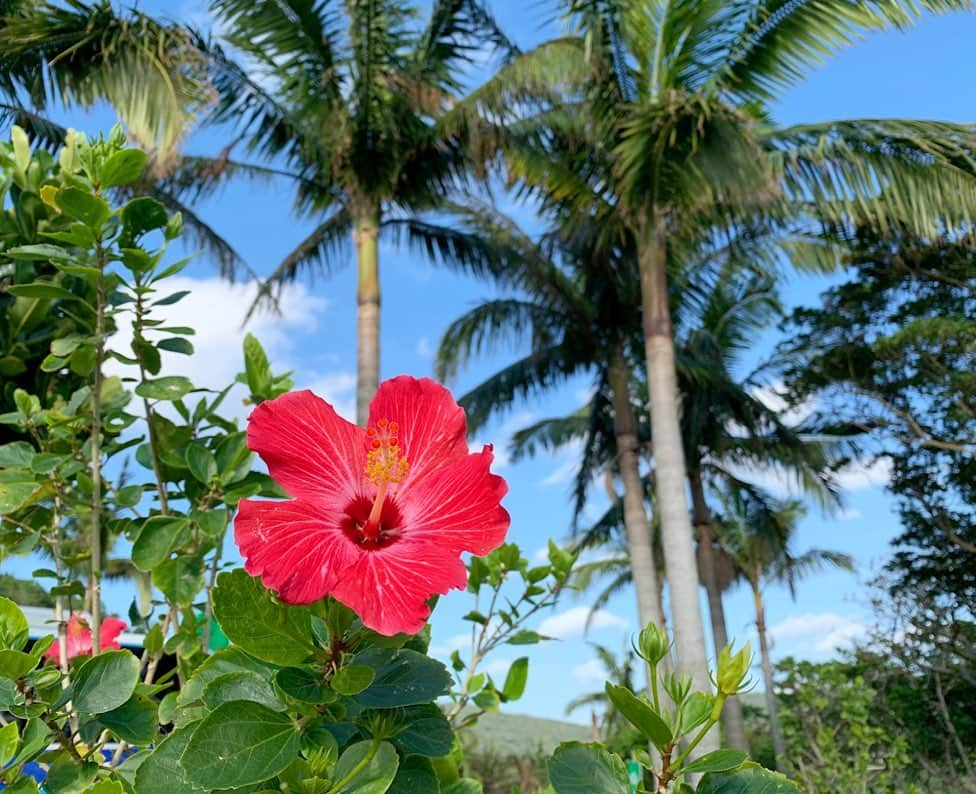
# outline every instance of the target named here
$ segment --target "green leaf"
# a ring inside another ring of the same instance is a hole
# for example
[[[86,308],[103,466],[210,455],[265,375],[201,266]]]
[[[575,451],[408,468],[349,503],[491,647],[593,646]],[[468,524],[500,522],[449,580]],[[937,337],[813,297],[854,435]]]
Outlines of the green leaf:
[[[36,667],[39,661],[31,655],[20,651],[9,649],[0,650],[0,678],[5,678],[13,680],[20,679]]]
[[[516,645],[536,644],[547,638],[537,632],[529,630],[521,630],[507,640],[507,644]]]
[[[29,623],[20,608],[12,600],[0,596],[0,649],[9,649],[20,651],[24,649],[29,639]]]
[[[201,794],[208,789],[193,785],[188,781],[184,769],[179,762],[197,725],[193,725],[179,728],[166,736],[139,766],[135,776],[135,790],[141,794]]]
[[[0,768],[5,767],[16,755],[20,740],[19,736],[18,727],[16,722],[9,722],[0,729]]]
[[[633,724],[642,734],[648,738],[658,747],[663,747],[671,741],[673,737],[671,729],[651,705],[638,698],[625,687],[617,686],[607,682],[605,689],[608,696],[613,704],[627,720]]]
[[[429,759],[414,756],[409,756],[400,762],[396,776],[386,794],[439,794],[441,790],[437,776]]]
[[[441,662],[409,649],[392,650],[379,648],[369,648],[355,656],[355,664],[371,666],[377,675],[371,686],[354,697],[358,702],[365,706],[377,708],[389,708],[427,703],[446,693],[451,685],[451,675]]]
[[[98,721],[112,732],[120,739],[138,746],[147,746],[155,739],[157,731],[157,704],[146,696],[134,695],[120,707],[100,715]]]
[[[288,606],[278,602],[259,580],[250,576],[242,569],[220,574],[213,595],[214,614],[227,637],[236,644],[259,659],[283,666],[292,666],[302,663],[316,648],[311,640],[311,610],[306,607]]]
[[[384,794],[390,786],[397,773],[399,758],[393,746],[387,742],[381,742],[374,756],[364,768],[339,790],[343,794]],[[345,750],[340,757],[333,775],[335,781],[340,781],[350,774],[370,752],[372,741],[366,740],[352,745]]]
[[[29,284],[13,285],[6,288],[9,293],[19,297],[33,298],[76,300],[81,300],[81,298],[68,290],[57,285],[39,282]]]
[[[442,790],[442,794],[483,794],[483,787],[480,781],[469,778],[461,778]]]
[[[129,700],[139,679],[140,665],[138,659],[131,652],[122,650],[103,652],[89,659],[79,668],[73,683],[73,704],[78,711],[90,714],[103,714],[118,708]]]
[[[145,152],[134,148],[130,148],[115,152],[106,159],[102,165],[99,173],[100,187],[104,189],[131,183],[138,179],[142,174],[147,161],[147,156]]]
[[[156,346],[159,349],[179,353],[185,355],[192,355],[194,352],[194,346],[190,341],[180,337],[170,337],[159,341]]]
[[[88,789],[88,794],[125,794],[125,789],[121,782],[115,781],[99,781]]]
[[[152,230],[165,228],[168,221],[168,216],[165,206],[160,202],[154,199],[146,197],[137,197],[128,202],[122,210],[121,215],[123,226],[127,237],[133,240]]]
[[[105,200],[85,190],[70,186],[59,189],[55,196],[55,201],[59,209],[67,216],[73,219],[81,221],[94,230],[99,230],[111,214],[111,209]]]
[[[748,762],[736,771],[711,773],[704,776],[697,789],[697,794],[801,794],[797,785],[781,774],[767,770],[755,763]]]
[[[206,447],[199,443],[192,443],[186,448],[186,461],[191,473],[201,484],[208,484],[217,474],[217,462],[215,457]]]
[[[46,243],[34,244],[14,247],[4,251],[5,255],[13,259],[31,261],[43,261],[66,262],[72,259],[70,252],[62,247]],[[7,289],[15,294],[12,287]]]
[[[29,468],[35,453],[34,449],[30,444],[21,441],[0,445],[0,467],[5,468]]]
[[[178,291],[153,302],[152,306],[165,306],[175,304],[190,294],[190,290],[181,290],[183,291]]]
[[[248,332],[245,338],[243,345],[245,364],[245,372],[248,386],[252,395],[263,397],[267,396],[270,390],[272,381],[272,375],[269,362],[264,350],[257,338]]]
[[[45,777],[44,782],[45,791],[51,794],[83,794],[88,791],[99,766],[95,763],[75,764],[69,757],[64,757],[51,765]]]
[[[510,701],[519,699],[524,693],[526,687],[528,674],[529,660],[527,657],[522,657],[515,660],[510,667],[506,677],[502,692],[506,699]]]
[[[14,154],[14,164],[18,171],[25,174],[31,162],[30,142],[26,133],[19,125],[14,125],[11,129],[11,141]]]
[[[214,710],[225,703],[236,701],[248,701],[262,704],[275,711],[283,711],[282,705],[275,695],[271,685],[267,679],[253,672],[242,671],[222,675],[209,682],[203,691],[202,700],[209,710]]]
[[[617,756],[608,752],[600,745],[570,742],[561,744],[547,763],[551,785],[558,794],[630,794],[631,789],[626,768],[622,760]]]
[[[167,376],[156,379],[144,381],[136,386],[135,393],[141,397],[158,400],[171,401],[180,399],[193,390],[194,386],[188,378],[181,376]]]
[[[32,497],[38,486],[31,473],[14,470],[0,471],[0,515],[12,513],[18,509]]]
[[[224,703],[199,723],[180,759],[188,780],[208,790],[240,787],[265,781],[281,772],[299,756],[300,736],[292,719],[257,703],[245,701]]]
[[[370,686],[376,677],[376,673],[373,668],[363,665],[351,665],[339,669],[331,680],[331,687],[341,695],[351,696],[359,694]]]
[[[139,534],[132,547],[131,558],[136,567],[143,571],[150,571],[167,559],[177,537],[181,531],[189,526],[189,519],[185,517],[153,516],[145,521]]]
[[[683,766],[681,770],[683,774],[702,774],[712,772],[723,772],[737,768],[748,758],[748,753],[740,750],[728,749],[720,749],[708,753]]]
[[[191,605],[204,586],[204,576],[205,568],[202,558],[185,555],[179,555],[174,558],[165,560],[152,570],[152,582],[163,594],[169,601],[178,606],[187,607]]]
[[[132,485],[120,488],[115,493],[115,502],[118,507],[132,507],[138,504],[144,494],[144,489],[142,485]]]
[[[330,701],[335,698],[335,694],[324,682],[321,676],[302,668],[284,667],[275,674],[275,683],[284,695],[301,702],[316,704]]]
[[[399,713],[398,720],[404,727],[392,740],[403,755],[416,755],[432,758],[442,757],[451,751],[454,740],[454,734],[442,710],[435,704],[428,703],[405,708]]]

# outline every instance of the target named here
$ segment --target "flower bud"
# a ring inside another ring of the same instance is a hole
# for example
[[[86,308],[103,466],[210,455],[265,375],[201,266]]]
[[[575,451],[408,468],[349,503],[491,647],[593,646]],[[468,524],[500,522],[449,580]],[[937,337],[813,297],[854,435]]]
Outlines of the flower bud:
[[[730,696],[746,691],[751,688],[753,682],[747,678],[752,664],[752,653],[748,643],[733,655],[731,643],[719,652],[716,677],[716,684],[720,693]]]
[[[634,649],[639,656],[652,665],[657,665],[668,655],[670,648],[670,642],[666,632],[652,623],[648,623],[646,627],[641,631],[633,644]]]

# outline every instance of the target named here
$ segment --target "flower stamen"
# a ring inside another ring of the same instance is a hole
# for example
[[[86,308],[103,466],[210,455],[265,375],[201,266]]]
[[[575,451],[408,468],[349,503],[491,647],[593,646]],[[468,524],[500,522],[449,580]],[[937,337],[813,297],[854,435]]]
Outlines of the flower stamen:
[[[375,426],[368,427],[366,435],[367,453],[365,468],[366,479],[377,486],[377,493],[368,518],[361,530],[365,540],[376,541],[380,535],[380,519],[389,484],[401,482],[409,471],[409,464],[400,448],[398,435],[399,429],[398,423],[380,419]]]

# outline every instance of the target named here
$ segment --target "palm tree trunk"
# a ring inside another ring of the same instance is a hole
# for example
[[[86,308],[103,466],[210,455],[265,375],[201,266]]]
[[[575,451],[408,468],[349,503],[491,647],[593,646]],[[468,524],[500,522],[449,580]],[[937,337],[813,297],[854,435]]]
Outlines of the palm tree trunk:
[[[753,589],[756,613],[756,622],[760,648],[765,690],[765,697],[774,749],[777,770],[784,771],[786,753],[785,742],[782,732],[778,711],[778,706],[774,690],[774,683],[772,667],[767,640],[764,604],[761,591],[757,582],[753,582]]]
[[[380,341],[380,301],[378,245],[380,214],[378,206],[357,215],[354,232],[357,255],[358,283],[357,293],[358,307],[357,323],[358,339],[356,409],[357,423],[364,427],[368,420],[369,404],[379,385]]]
[[[663,629],[663,610],[660,602],[650,525],[645,511],[643,490],[638,461],[637,420],[630,400],[629,371],[619,354],[611,363],[608,373],[614,412],[614,427],[620,473],[623,486],[623,509],[633,580],[636,589],[639,622],[642,627],[652,622]],[[645,665],[649,677],[650,668]]]
[[[706,590],[716,659],[720,652],[729,642],[714,545],[715,536],[711,523],[711,515],[705,498],[700,469],[690,470],[688,475],[692,502],[696,537],[698,542],[699,564],[702,581]],[[726,700],[722,715],[722,723],[725,733],[725,745],[748,752],[749,748],[741,702],[739,698],[733,697]]]
[[[679,401],[666,272],[666,235],[665,220],[661,212],[655,212],[649,220],[652,228],[643,230],[640,257],[641,290],[657,501],[661,524],[663,553],[669,590],[678,669],[692,675],[697,689],[711,691],[700,606],[697,567],[687,499],[685,491],[686,470],[679,416]],[[713,734],[702,742],[702,751],[707,752],[718,747]]]

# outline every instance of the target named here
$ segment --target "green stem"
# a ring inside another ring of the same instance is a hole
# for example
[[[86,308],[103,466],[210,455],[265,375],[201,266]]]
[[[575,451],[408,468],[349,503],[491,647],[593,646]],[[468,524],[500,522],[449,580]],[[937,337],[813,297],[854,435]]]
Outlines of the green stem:
[[[677,758],[674,765],[676,768],[680,768],[687,757],[708,733],[718,720],[710,717],[694,738]]]
[[[651,685],[651,691],[654,708],[659,714],[661,710],[660,705],[658,683],[658,664],[653,664],[650,671],[651,673],[650,681]]]
[[[332,786],[325,794],[337,794],[357,776],[361,772],[365,769],[375,756],[381,743],[380,739],[374,739],[367,753],[353,768],[348,774]]]
[[[106,264],[105,253],[100,240],[96,244],[98,275],[96,286],[96,315],[95,344],[96,356],[93,380],[91,442],[92,476],[92,509],[90,549],[91,555],[91,625],[92,655],[100,653],[101,604],[100,599],[101,559],[102,555],[101,532],[102,483],[100,438],[102,421],[101,410],[101,395],[105,346],[105,283],[104,272]]]

